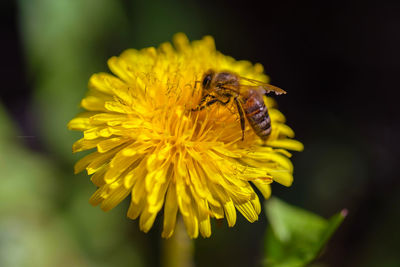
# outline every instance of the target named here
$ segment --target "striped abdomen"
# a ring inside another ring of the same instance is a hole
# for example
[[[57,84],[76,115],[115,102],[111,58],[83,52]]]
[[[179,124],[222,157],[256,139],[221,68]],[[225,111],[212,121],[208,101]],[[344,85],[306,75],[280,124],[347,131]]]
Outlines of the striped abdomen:
[[[267,108],[264,103],[262,95],[255,92],[250,94],[248,98],[244,98],[243,108],[245,112],[247,119],[254,131],[261,139],[266,140],[271,132],[271,121],[268,112]]]

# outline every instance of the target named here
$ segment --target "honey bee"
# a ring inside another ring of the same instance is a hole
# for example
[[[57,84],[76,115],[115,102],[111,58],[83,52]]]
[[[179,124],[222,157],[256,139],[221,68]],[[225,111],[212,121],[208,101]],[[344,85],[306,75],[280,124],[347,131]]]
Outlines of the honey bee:
[[[223,72],[217,72],[210,70],[205,73],[201,82],[202,88],[202,97],[196,108],[192,109],[192,111],[198,111],[213,104],[218,103],[224,106],[233,100],[235,102],[239,116],[242,133],[242,140],[244,140],[245,122],[245,117],[254,131],[261,139],[265,141],[271,133],[271,120],[264,102],[263,96],[270,92],[274,92],[276,95],[285,94],[285,91],[272,85],[248,78],[241,77],[233,73],[225,71]],[[247,83],[252,85],[243,84],[243,80]]]

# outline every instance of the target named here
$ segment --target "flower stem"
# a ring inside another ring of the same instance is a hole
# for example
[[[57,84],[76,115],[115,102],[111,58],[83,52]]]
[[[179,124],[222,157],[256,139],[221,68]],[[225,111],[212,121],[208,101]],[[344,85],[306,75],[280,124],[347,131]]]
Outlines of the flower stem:
[[[179,215],[177,222],[175,232],[171,238],[163,240],[162,253],[162,267],[194,267],[193,257],[194,251],[194,245],[192,240],[191,240],[186,232],[185,226],[181,217]]]

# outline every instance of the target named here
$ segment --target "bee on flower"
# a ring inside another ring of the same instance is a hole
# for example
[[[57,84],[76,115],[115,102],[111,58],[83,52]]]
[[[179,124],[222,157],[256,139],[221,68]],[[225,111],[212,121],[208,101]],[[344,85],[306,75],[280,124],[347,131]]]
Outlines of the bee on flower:
[[[83,131],[83,137],[74,143],[73,152],[88,150],[94,151],[77,162],[75,166],[76,173],[86,170],[92,181],[98,188],[90,199],[90,203],[108,211],[130,195],[131,202],[127,214],[130,219],[139,218],[140,229],[145,232],[150,230],[158,213],[163,209],[163,237],[168,238],[173,234],[178,214],[182,217],[189,236],[195,239],[200,233],[204,238],[211,235],[211,218],[226,219],[229,226],[234,226],[238,210],[250,223],[256,221],[261,210],[260,201],[251,184],[258,188],[265,199],[271,195],[270,185],[273,181],[289,187],[293,179],[293,168],[288,150],[302,151],[304,145],[293,139],[295,132],[285,124],[285,117],[277,108],[274,100],[264,94],[270,91],[280,94],[283,90],[268,84],[268,77],[264,74],[262,65],[236,60],[217,51],[212,37],[206,36],[202,40],[190,42],[184,34],[176,34],[174,38],[174,45],[165,42],[157,48],[150,47],[140,50],[128,49],[119,56],[109,59],[108,64],[113,75],[105,73],[94,74],[89,80],[89,91],[80,104],[86,110],[68,123],[69,129]],[[221,72],[227,78],[222,82]]]

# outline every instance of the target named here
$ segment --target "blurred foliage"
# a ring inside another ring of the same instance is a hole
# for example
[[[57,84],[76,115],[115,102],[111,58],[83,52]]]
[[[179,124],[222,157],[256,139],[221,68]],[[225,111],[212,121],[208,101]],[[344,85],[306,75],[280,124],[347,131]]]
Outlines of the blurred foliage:
[[[23,145],[22,140],[27,137],[19,135],[18,130],[14,127],[1,106],[0,107],[0,168],[2,172],[2,185],[0,189],[0,213],[1,217],[0,226],[0,266],[6,267],[25,266],[143,266],[142,261],[134,244],[126,242],[124,231],[120,231],[127,223],[122,216],[111,216],[93,208],[86,202],[90,192],[81,189],[75,192],[72,203],[63,208],[60,204],[60,200],[56,195],[62,195],[62,189],[58,183],[57,178],[62,178],[63,174],[56,170],[54,161],[39,154],[28,150]]]
[[[99,70],[98,66],[105,65],[105,48],[103,43],[116,37],[113,32],[124,32],[124,17],[118,16],[122,12],[121,7],[117,1],[95,0],[75,1],[30,0],[20,0],[21,22],[21,29],[31,76],[31,82],[35,84],[34,111],[36,118],[37,127],[49,151],[55,155],[64,159],[72,158],[71,145],[81,135],[77,133],[72,134],[65,130],[68,122],[79,110],[79,103],[87,89],[86,85],[91,74]]]
[[[274,197],[265,202],[265,209],[270,225],[267,231],[265,241],[265,251],[266,255],[265,266],[283,267],[306,266],[317,257],[321,250],[348,213],[344,210],[328,220],[326,220],[308,211],[287,204]]]
[[[61,263],[82,265],[85,261],[75,242],[70,235],[69,230],[65,225],[65,221],[56,212],[56,206],[54,202],[49,200],[54,199],[54,193],[57,173],[49,161],[40,155],[26,150],[21,143],[23,136],[18,136],[18,132],[13,126],[2,107],[0,107],[0,159],[0,167],[2,171],[2,185],[0,189],[0,212],[2,219],[0,223],[0,266],[49,266]],[[56,246],[53,244],[61,244]]]

